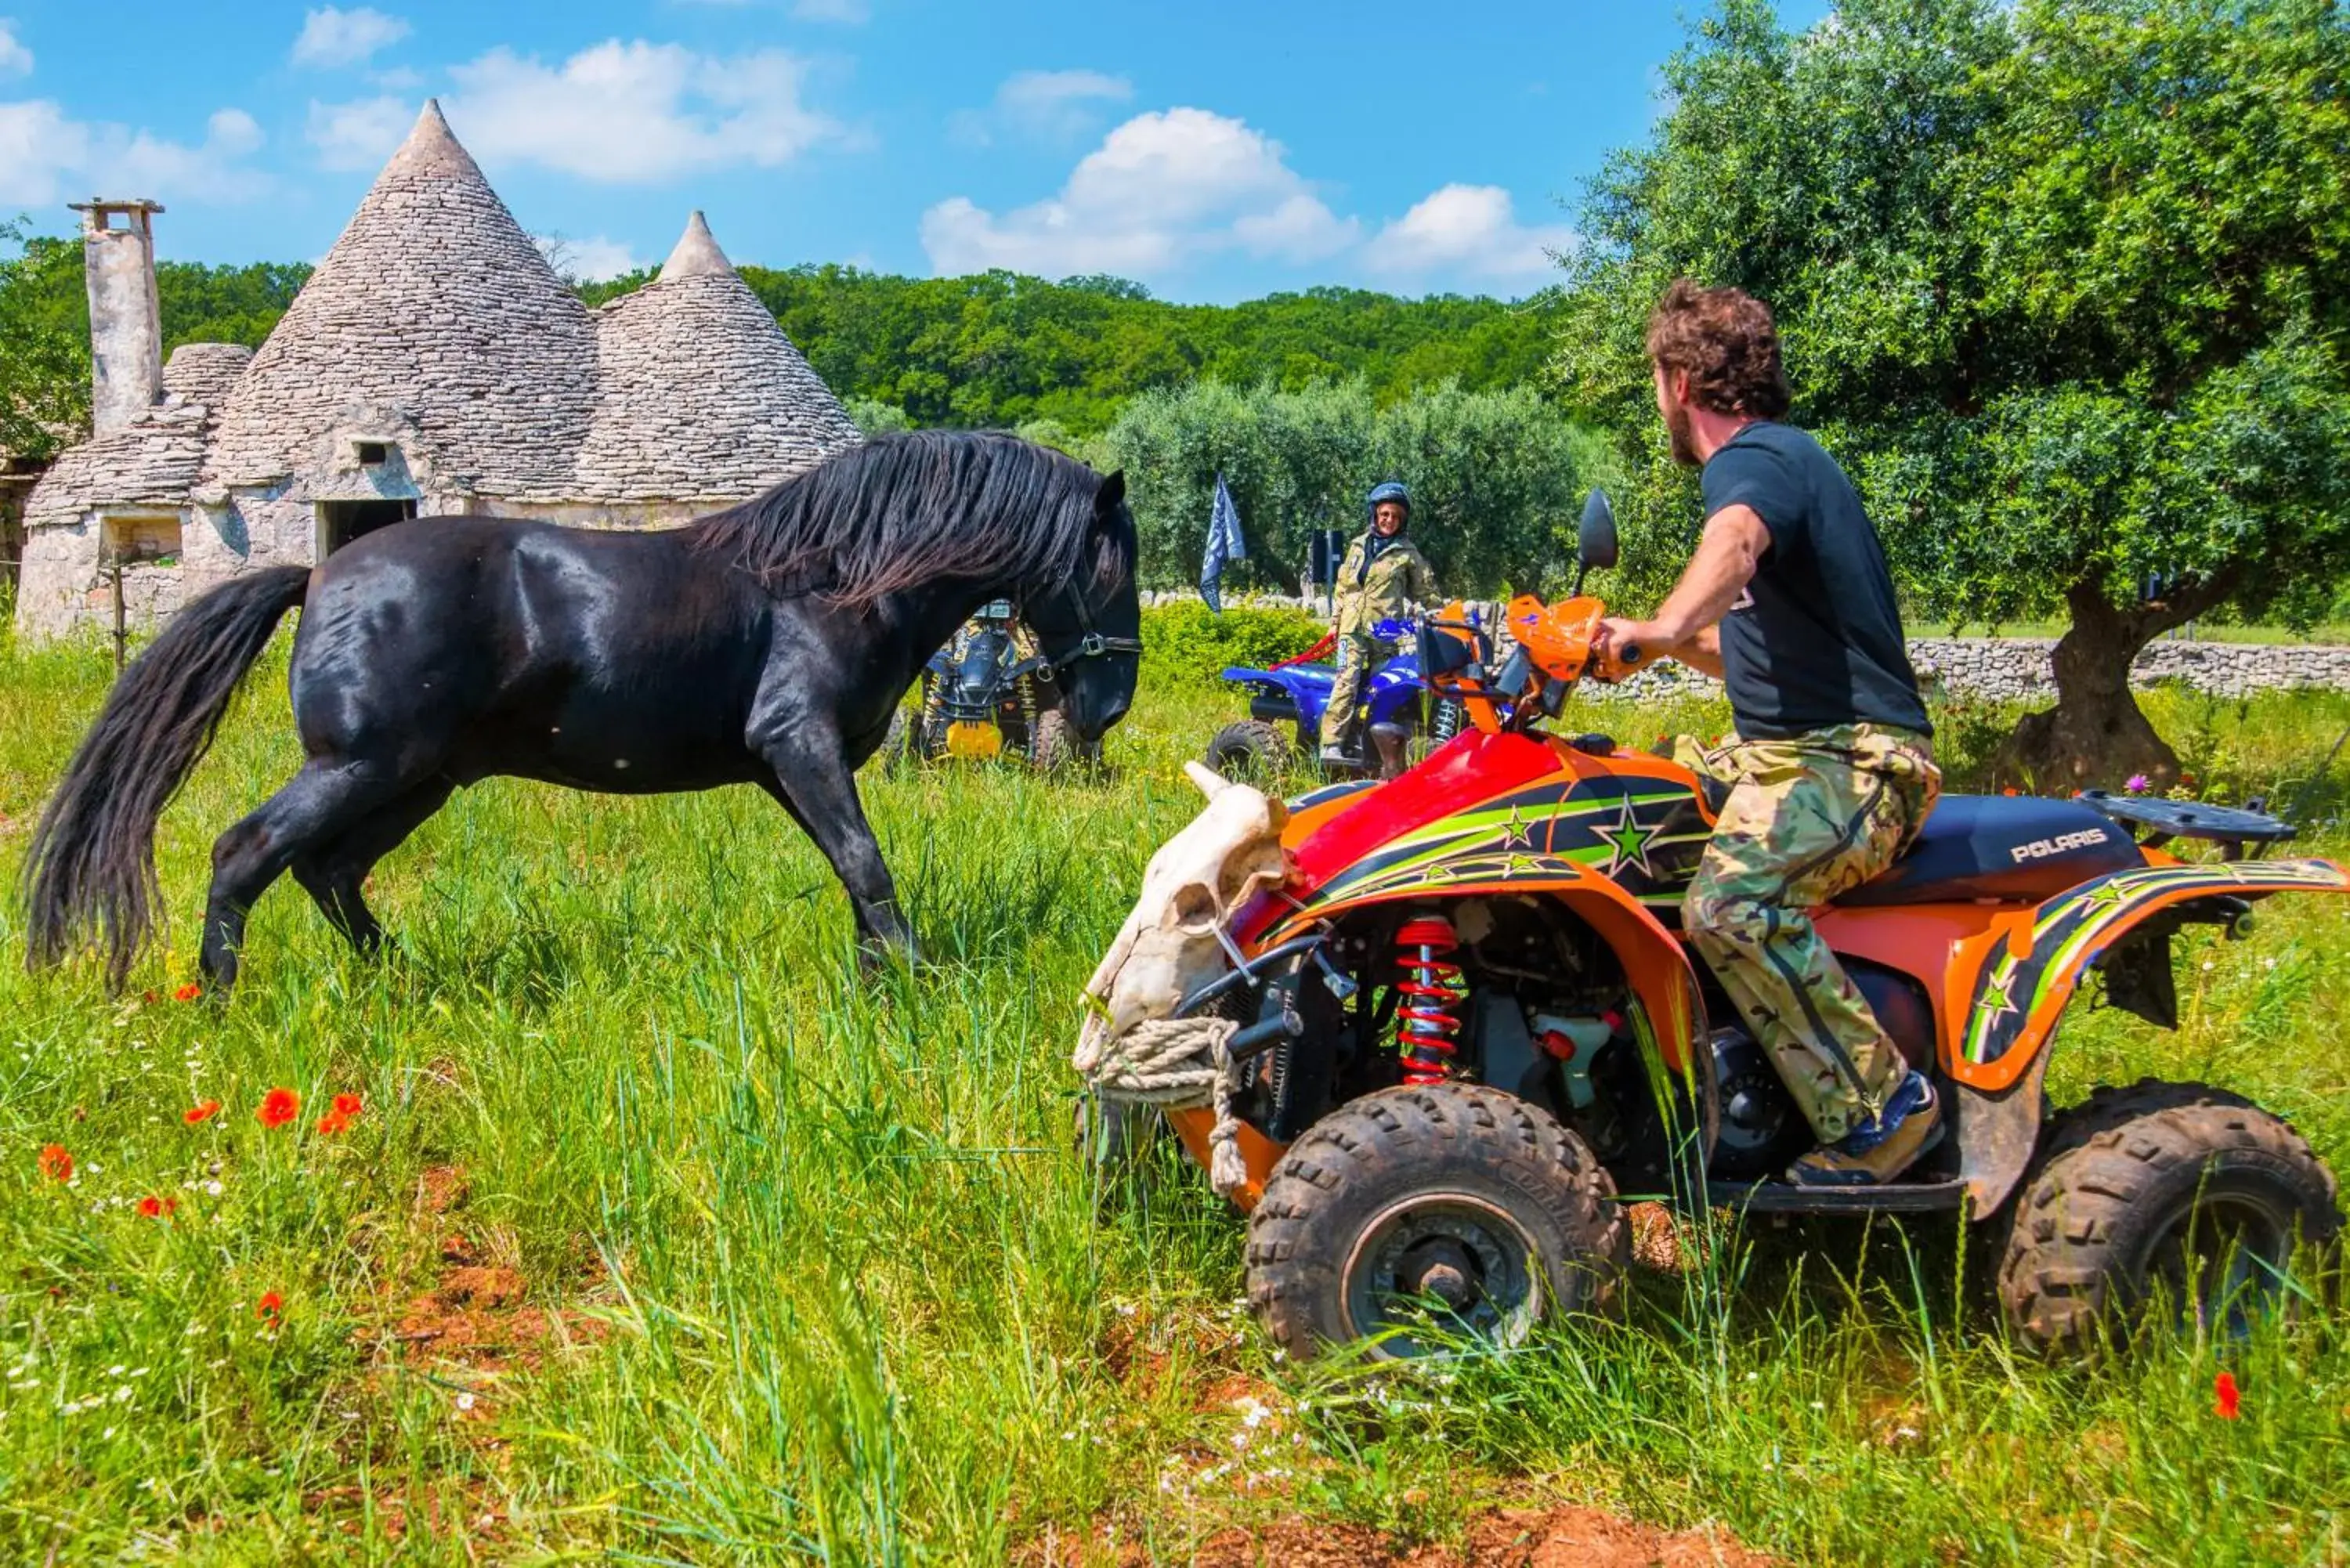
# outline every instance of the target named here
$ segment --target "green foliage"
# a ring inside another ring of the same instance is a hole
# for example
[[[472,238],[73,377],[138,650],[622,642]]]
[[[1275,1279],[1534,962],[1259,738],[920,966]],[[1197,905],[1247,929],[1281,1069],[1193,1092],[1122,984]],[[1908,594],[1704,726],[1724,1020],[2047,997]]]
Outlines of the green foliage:
[[[739,269],[816,369],[840,395],[871,398],[902,408],[914,425],[1010,428],[1049,420],[1082,441],[1100,434],[1132,396],[1209,378],[1295,389],[1330,379],[1363,376],[1381,401],[1453,378],[1471,389],[1507,386],[1535,377],[1549,348],[1546,306],[1444,296],[1414,301],[1357,289],[1317,288],[1227,306],[1180,305],[1153,299],[1142,286],[1118,278],[1078,277],[1056,283],[1000,272],[957,278],[909,279],[833,265],[779,270],[749,265]],[[647,281],[640,275],[581,287],[582,297],[599,304]]]
[[[0,222],[0,246],[16,247],[16,254],[0,257],[0,452],[43,458],[78,439],[88,424],[91,390],[81,249],[78,243],[25,236],[21,223]]]
[[[902,409],[872,398],[852,395],[842,399],[845,408],[860,432],[868,436],[910,429],[911,423]]]
[[[88,303],[81,242],[78,239],[26,235],[20,223],[0,223],[0,246],[16,247],[16,254],[0,258],[0,450],[42,457],[82,439],[88,427],[90,389]],[[166,261],[156,264],[158,299],[165,355],[187,342],[231,342],[258,348],[309,275],[307,265],[266,263],[217,266]]]
[[[1197,600],[1181,600],[1144,609],[1141,633],[1146,650],[1142,669],[1152,689],[1199,689],[1221,686],[1221,671],[1230,665],[1262,668],[1304,652],[1321,638],[1327,628],[1313,615],[1295,608],[1229,605],[1220,616]]]
[[[1222,472],[1243,519],[1250,559],[1227,574],[1230,582],[1294,592],[1305,571],[1309,532],[1321,526],[1359,531],[1364,493],[1383,477],[1401,477],[1413,491],[1412,535],[1448,594],[1489,593],[1505,583],[1523,589],[1556,582],[1571,565],[1575,520],[1600,447],[1529,387],[1472,391],[1450,381],[1381,406],[1366,382],[1319,383],[1292,392],[1263,383],[1245,389],[1212,380],[1139,397],[1103,440],[1104,462],[1125,468],[1144,548],[1143,576],[1154,587],[1189,584],[1201,560],[1217,472]]]
[[[156,272],[165,354],[188,342],[235,343],[258,349],[313,271],[307,264],[257,263],[235,265],[160,261]]]
[[[2350,459],[2340,337],[2350,318],[2343,271],[2350,242],[2350,25],[2328,0],[1856,0],[1801,37],[1785,33],[1760,0],[1727,0],[1665,69],[1671,107],[1651,146],[1619,155],[1591,188],[1558,363],[1574,401],[1621,431],[1636,476],[1622,510],[1645,590],[1678,562],[1693,524],[1693,483],[1668,464],[1639,342],[1647,309],[1674,275],[1742,286],[1770,301],[1780,318],[1799,421],[1817,428],[1863,485],[1912,602],[1931,613],[1994,619],[2044,613],[2092,594],[2130,619],[2120,659],[2158,629],[2219,606],[2312,619],[2338,598],[2350,558]],[[2141,606],[2139,590],[2157,573],[2168,580],[2160,605]]]

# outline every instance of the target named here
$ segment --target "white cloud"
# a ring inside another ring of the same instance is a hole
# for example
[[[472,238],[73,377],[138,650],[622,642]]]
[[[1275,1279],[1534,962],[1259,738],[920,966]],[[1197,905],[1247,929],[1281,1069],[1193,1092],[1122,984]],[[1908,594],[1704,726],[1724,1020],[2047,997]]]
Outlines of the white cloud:
[[[30,75],[34,67],[34,57],[30,50],[19,42],[14,35],[12,23],[0,18],[0,77]]]
[[[293,47],[290,59],[296,66],[328,69],[362,65],[376,52],[407,36],[411,29],[409,21],[362,5],[348,12],[330,5],[307,12],[303,27]]]
[[[697,54],[681,45],[611,40],[582,51],[555,67],[502,47],[452,71],[459,89],[442,103],[458,138],[486,162],[526,161],[599,182],[656,181],[693,171],[745,164],[770,169],[787,162],[813,145],[842,135],[839,124],[802,103],[803,61],[779,49],[727,57]]]
[[[52,99],[0,103],[0,205],[47,206],[73,195],[141,196],[165,200],[244,200],[265,190],[266,179],[243,161],[261,146],[265,137],[252,116],[239,109],[223,109],[209,118],[204,140],[194,147],[119,124],[72,119]]]
[[[399,146],[413,125],[417,111],[402,99],[390,95],[334,104],[311,101],[308,107],[307,139],[318,150],[320,164],[327,169],[367,171],[380,167]]]
[[[1076,167],[1058,196],[997,216],[961,195],[936,204],[922,216],[921,238],[935,272],[951,275],[998,267],[1052,275],[1101,271],[1139,276],[1168,271],[1199,256],[1237,249],[1253,255],[1304,263],[1330,257],[1356,241],[1359,224],[1336,216],[1287,165],[1282,147],[1240,120],[1192,107],[1138,115],[1117,128]]]
[[[1016,73],[1000,85],[988,109],[961,111],[951,119],[950,130],[957,140],[983,146],[990,144],[997,130],[1039,140],[1066,141],[1089,131],[1099,122],[1099,104],[1129,100],[1134,91],[1128,79],[1093,70],[1073,69],[1055,71],[1031,70]]]
[[[1365,264],[1372,271],[1403,277],[1441,272],[1499,280],[1531,278],[1553,269],[1553,253],[1566,250],[1574,241],[1574,231],[1566,225],[1523,226],[1517,222],[1511,195],[1503,187],[1451,183],[1436,191],[1383,228],[1366,249]]]
[[[530,237],[555,271],[565,278],[599,283],[632,271],[642,265],[627,244],[601,235],[577,240],[559,234],[535,234]]]

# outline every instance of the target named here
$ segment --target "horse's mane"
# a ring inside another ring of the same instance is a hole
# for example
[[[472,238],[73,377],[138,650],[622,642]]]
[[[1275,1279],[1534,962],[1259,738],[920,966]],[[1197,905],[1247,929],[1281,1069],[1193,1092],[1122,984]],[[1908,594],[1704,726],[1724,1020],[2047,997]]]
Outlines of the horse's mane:
[[[850,608],[866,609],[884,596],[936,579],[978,579],[1011,585],[1057,583],[1076,574],[1100,480],[1089,468],[1064,455],[1000,432],[920,431],[879,435],[733,507],[699,518],[686,529],[693,548],[718,553],[777,593],[815,593]]]

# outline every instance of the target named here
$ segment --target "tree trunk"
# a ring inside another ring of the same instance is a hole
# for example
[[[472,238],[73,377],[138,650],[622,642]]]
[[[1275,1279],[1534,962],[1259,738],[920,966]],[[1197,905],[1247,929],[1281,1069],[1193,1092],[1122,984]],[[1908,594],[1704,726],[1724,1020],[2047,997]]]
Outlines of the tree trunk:
[[[2129,670],[2138,652],[2159,633],[2189,619],[2225,598],[2232,584],[2224,574],[2128,610],[2116,608],[2094,581],[2076,582],[2066,593],[2072,622],[2051,656],[2058,700],[2055,708],[2026,715],[1992,760],[1994,783],[2059,795],[2091,787],[2118,788],[2140,774],[2158,791],[2176,782],[2179,771],[2177,756],[2140,710],[2129,685]]]

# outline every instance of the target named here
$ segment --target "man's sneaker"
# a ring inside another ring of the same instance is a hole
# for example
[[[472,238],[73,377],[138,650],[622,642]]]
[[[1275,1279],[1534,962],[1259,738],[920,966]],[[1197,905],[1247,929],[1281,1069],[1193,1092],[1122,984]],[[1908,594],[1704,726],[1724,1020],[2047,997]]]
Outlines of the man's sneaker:
[[[1843,1140],[1822,1147],[1794,1162],[1786,1174],[1786,1180],[1801,1186],[1860,1186],[1884,1184],[1896,1179],[1939,1143],[1944,1131],[1938,1097],[1925,1075],[1911,1070],[1892,1091],[1877,1117],[1853,1129]]]
[[[1326,744],[1320,750],[1320,759],[1325,765],[1345,767],[1353,765],[1353,759],[1342,746]]]

